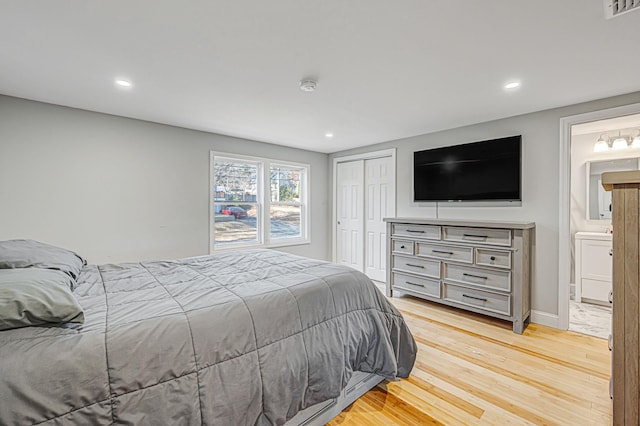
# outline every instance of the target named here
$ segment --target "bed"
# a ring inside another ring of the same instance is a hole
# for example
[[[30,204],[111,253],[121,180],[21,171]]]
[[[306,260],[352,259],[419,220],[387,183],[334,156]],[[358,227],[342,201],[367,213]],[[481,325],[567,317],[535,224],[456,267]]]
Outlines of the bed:
[[[73,298],[81,308],[83,317],[60,324],[48,323],[0,331],[0,424],[13,424],[258,425],[323,424],[349,402],[383,379],[407,378],[415,362],[416,345],[402,317],[365,275],[346,267],[271,250],[246,250],[178,260],[104,265],[81,265],[72,281]],[[33,262],[27,266],[46,267]]]

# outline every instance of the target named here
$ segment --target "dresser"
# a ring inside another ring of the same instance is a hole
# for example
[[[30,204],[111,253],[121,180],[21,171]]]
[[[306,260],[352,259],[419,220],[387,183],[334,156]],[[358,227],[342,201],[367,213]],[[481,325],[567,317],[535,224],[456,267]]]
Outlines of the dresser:
[[[535,223],[525,222],[470,221],[435,219],[397,218],[385,218],[387,229],[387,277],[386,284],[387,296],[391,297],[398,292],[513,322],[514,333],[522,334],[530,318],[531,256]]]
[[[612,234],[608,233],[586,232],[577,232],[575,235],[575,280],[576,284],[575,301],[579,303],[584,301],[594,303],[609,305],[608,297],[612,287],[612,259],[613,253],[612,238]]]
[[[630,172],[611,172],[602,174],[602,183],[606,190],[612,190],[613,257],[613,289],[612,293],[613,303],[612,330],[612,371],[613,425],[636,425],[640,424],[640,279],[640,170]]]

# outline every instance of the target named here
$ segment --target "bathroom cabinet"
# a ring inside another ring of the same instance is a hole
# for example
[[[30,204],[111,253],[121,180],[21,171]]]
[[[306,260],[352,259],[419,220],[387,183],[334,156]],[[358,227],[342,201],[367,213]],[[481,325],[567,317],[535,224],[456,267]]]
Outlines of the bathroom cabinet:
[[[579,232],[575,234],[575,279],[576,285],[575,298],[576,302],[589,302],[608,305],[608,295],[612,288],[612,261],[613,253],[612,234],[607,233],[585,232]]]

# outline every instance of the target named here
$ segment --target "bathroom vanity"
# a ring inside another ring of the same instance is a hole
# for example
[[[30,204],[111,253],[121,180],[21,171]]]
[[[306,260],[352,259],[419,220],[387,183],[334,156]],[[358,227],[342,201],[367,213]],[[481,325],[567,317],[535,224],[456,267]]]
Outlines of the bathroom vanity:
[[[576,284],[575,293],[575,302],[586,302],[609,305],[608,298],[609,293],[612,289],[612,265],[613,251],[612,234],[608,233],[588,232],[577,232],[575,235],[575,280]]]

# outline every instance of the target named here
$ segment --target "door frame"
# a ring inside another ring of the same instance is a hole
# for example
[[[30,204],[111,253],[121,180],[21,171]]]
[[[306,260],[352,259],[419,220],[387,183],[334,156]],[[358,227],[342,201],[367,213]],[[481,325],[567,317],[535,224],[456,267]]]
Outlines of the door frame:
[[[567,330],[569,326],[570,275],[571,253],[570,213],[571,197],[571,126],[578,124],[636,114],[640,113],[640,103],[633,104],[564,117],[560,119],[559,188],[559,227],[558,250],[559,257],[558,270],[558,318],[557,329]]]
[[[332,208],[332,262],[337,262],[337,235],[338,231],[337,222],[337,202],[338,196],[337,192],[338,188],[337,177],[337,165],[340,163],[361,160],[365,160],[388,157],[392,158],[391,166],[392,168],[390,175],[392,178],[392,184],[394,188],[394,193],[392,209],[392,216],[395,216],[397,200],[396,173],[396,148],[381,150],[333,158],[332,169],[332,193],[333,191]],[[362,190],[363,203],[364,205],[364,190]]]

